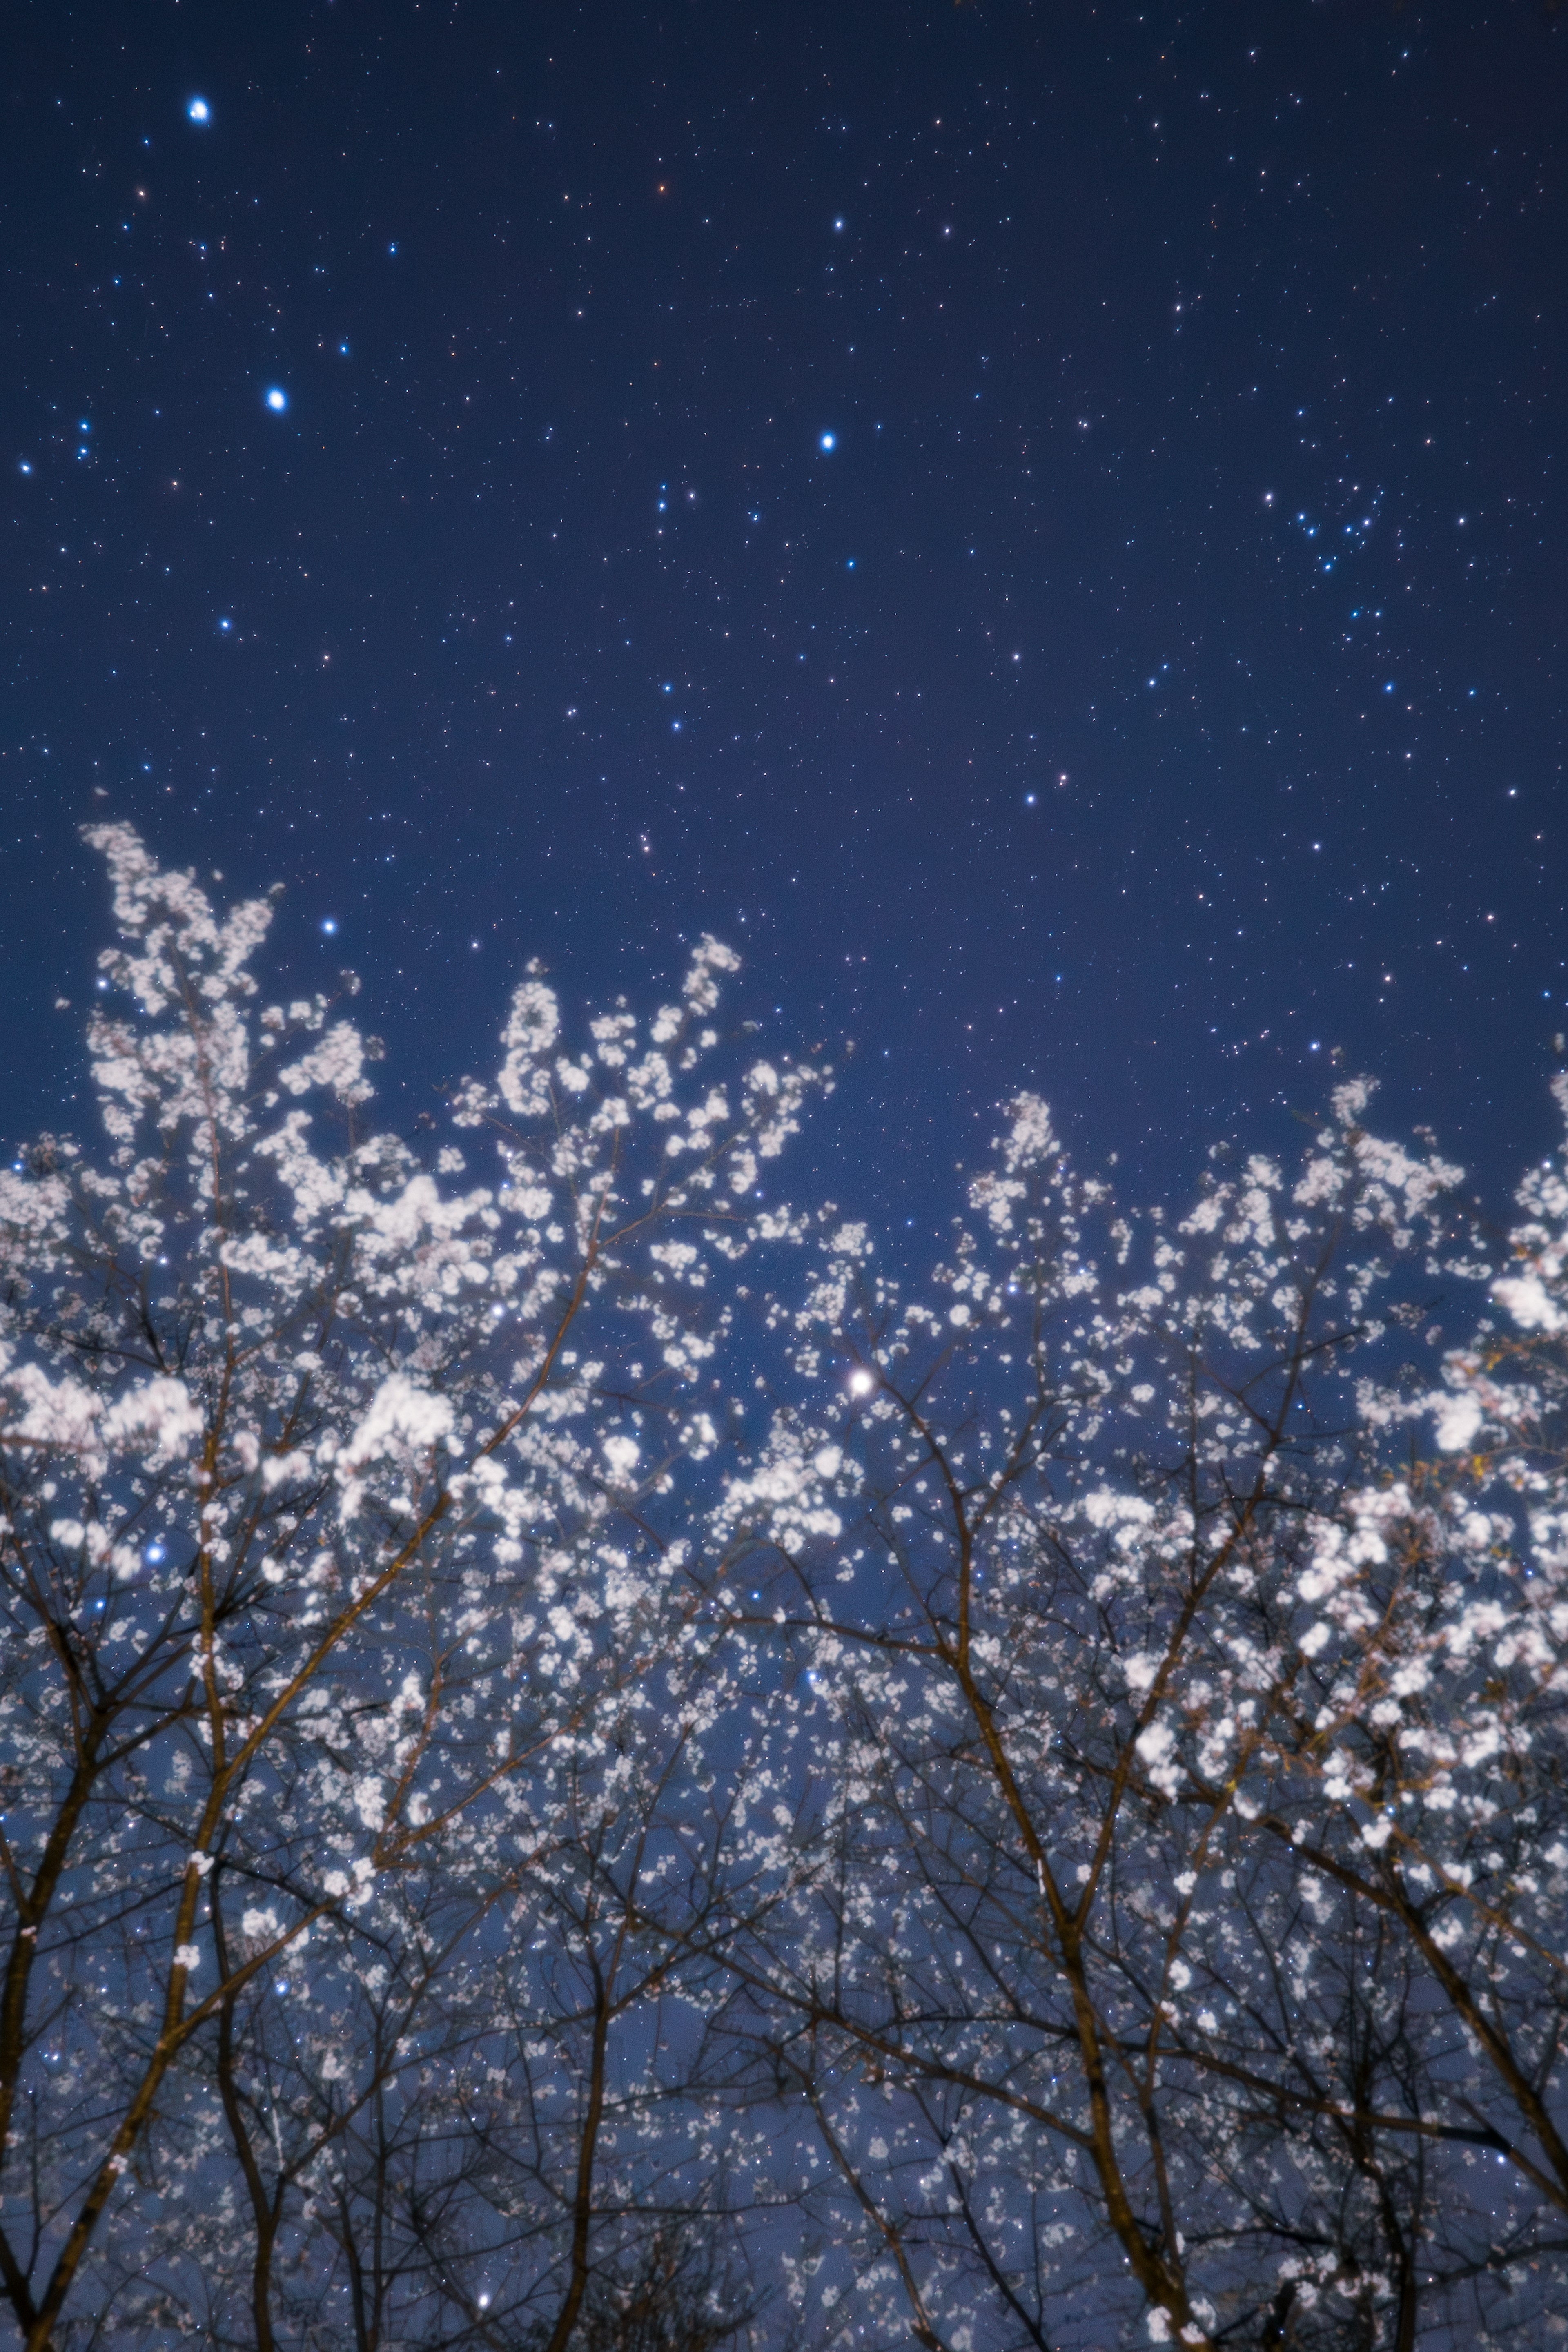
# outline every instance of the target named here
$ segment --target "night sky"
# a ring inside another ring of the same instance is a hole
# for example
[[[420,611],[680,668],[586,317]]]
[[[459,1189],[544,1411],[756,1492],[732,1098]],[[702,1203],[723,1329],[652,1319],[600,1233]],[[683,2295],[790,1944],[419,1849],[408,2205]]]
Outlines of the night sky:
[[[287,882],[277,941],[289,983],[354,966],[391,1051],[388,1115],[408,1128],[439,1080],[486,1065],[511,980],[539,953],[570,994],[656,995],[703,929],[744,950],[744,1000],[782,1045],[826,1044],[845,1080],[803,1158],[839,1197],[925,1228],[956,1205],[951,1168],[985,1144],[998,1096],[1036,1086],[1090,1160],[1117,1151],[1145,1193],[1186,1181],[1216,1135],[1285,1143],[1343,1068],[1381,1073],[1387,1124],[1429,1121],[1496,1199],[1554,1131],[1546,1083],[1568,1014],[1563,903],[1568,24],[1535,5],[600,5],[16,0],[4,64],[4,702],[0,711],[6,1135],[88,1119],[76,1028],[108,921],[103,879],[74,829],[107,811],[238,890]]]

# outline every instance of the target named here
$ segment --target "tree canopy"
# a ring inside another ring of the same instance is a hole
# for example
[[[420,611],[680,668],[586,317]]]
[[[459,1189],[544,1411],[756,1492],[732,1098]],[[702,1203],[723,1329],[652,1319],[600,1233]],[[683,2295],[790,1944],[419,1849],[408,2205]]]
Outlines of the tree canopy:
[[[440,1130],[380,1129],[352,994],[265,1002],[267,900],[222,909],[125,826],[102,825],[117,928],[88,1036],[101,1135],[41,1138],[0,1175],[0,2285],[16,2344],[508,2348],[923,2346],[932,2352],[1156,2344],[1391,2347],[1568,2335],[1568,1785],[1562,1693],[1568,1646],[1568,1178],[1559,1157],[1531,1172],[1506,1236],[1468,1216],[1435,1139],[1379,1138],[1365,1082],[1341,1085],[1295,1165],[1227,1145],[1186,1205],[1134,1212],[1074,1167],[1037,1097],[1015,1099],[927,1276],[898,1276],[868,1222],[776,1193],[775,1164],[833,1076],[726,1022],[730,950],[705,937],[673,1002],[574,1018],[537,969],[514,993],[494,1076],[454,1087]]]

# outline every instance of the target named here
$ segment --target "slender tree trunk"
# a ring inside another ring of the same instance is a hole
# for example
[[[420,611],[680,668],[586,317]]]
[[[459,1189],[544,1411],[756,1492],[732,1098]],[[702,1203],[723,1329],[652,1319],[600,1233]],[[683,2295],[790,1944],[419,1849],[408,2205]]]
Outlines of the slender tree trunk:
[[[611,2003],[609,1989],[596,1963],[594,1969],[595,2000],[588,2104],[582,2125],[574,2195],[570,2273],[566,2296],[545,2352],[566,2352],[586,2293],[596,2151],[603,2108]]]
[[[231,1992],[223,2001],[219,2013],[217,2069],[220,2095],[250,2200],[255,2231],[251,2302],[256,2352],[275,2352],[275,2340],[270,2314],[271,2274],[284,2187],[280,2178],[275,2197],[268,2198],[246,2124],[235,2074],[234,2025],[237,1996]],[[220,1867],[212,1874],[211,1905],[219,1972],[225,1979],[230,1974],[225,1934],[222,1919],[219,1885]]]

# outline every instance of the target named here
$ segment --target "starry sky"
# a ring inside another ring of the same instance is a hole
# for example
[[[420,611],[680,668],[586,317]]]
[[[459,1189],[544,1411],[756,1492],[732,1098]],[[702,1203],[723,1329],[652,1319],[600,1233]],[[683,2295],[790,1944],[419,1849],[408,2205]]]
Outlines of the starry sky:
[[[76,1029],[107,921],[103,884],[75,828],[108,812],[237,889],[287,882],[277,947],[289,985],[353,966],[392,1050],[389,1115],[410,1123],[441,1080],[482,1065],[518,967],[540,954],[569,994],[657,994],[704,929],[743,949],[745,1004],[782,1045],[826,1045],[844,1081],[806,1160],[832,1190],[902,1226],[947,1213],[954,1163],[984,1147],[998,1097],[1035,1086],[1089,1160],[1117,1152],[1145,1194],[1186,1181],[1217,1135],[1286,1146],[1343,1069],[1379,1073],[1388,1125],[1429,1121],[1495,1201],[1554,1133],[1546,1084],[1568,1016],[1563,853],[1568,24],[1536,1],[1233,0],[1200,7],[893,0],[855,7],[493,0],[17,2],[4,72],[0,826],[7,1137],[85,1116]]]

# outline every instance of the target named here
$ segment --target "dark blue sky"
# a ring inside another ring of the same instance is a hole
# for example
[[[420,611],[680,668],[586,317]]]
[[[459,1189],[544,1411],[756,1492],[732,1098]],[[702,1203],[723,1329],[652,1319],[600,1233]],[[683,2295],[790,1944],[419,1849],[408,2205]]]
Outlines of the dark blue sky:
[[[856,1041],[832,1129],[810,1157],[897,1219],[939,1213],[999,1094],[1037,1085],[1092,1158],[1117,1149],[1156,1190],[1228,1128],[1275,1143],[1325,1097],[1329,1050],[1384,1076],[1388,1122],[1429,1119],[1495,1195],[1553,1131],[1544,1086],[1568,1013],[1563,856],[1568,20],[1513,5],[62,5],[17,6],[5,81],[4,701],[0,720],[7,1130],[70,1117],[66,993],[82,1004],[106,922],[101,882],[73,829],[108,809],[239,887],[287,882],[278,940],[296,978],[352,961],[413,1107],[436,1078],[481,1064],[516,969],[541,952],[570,991],[649,992],[705,927],[747,950],[749,1001],[787,1041]]]

